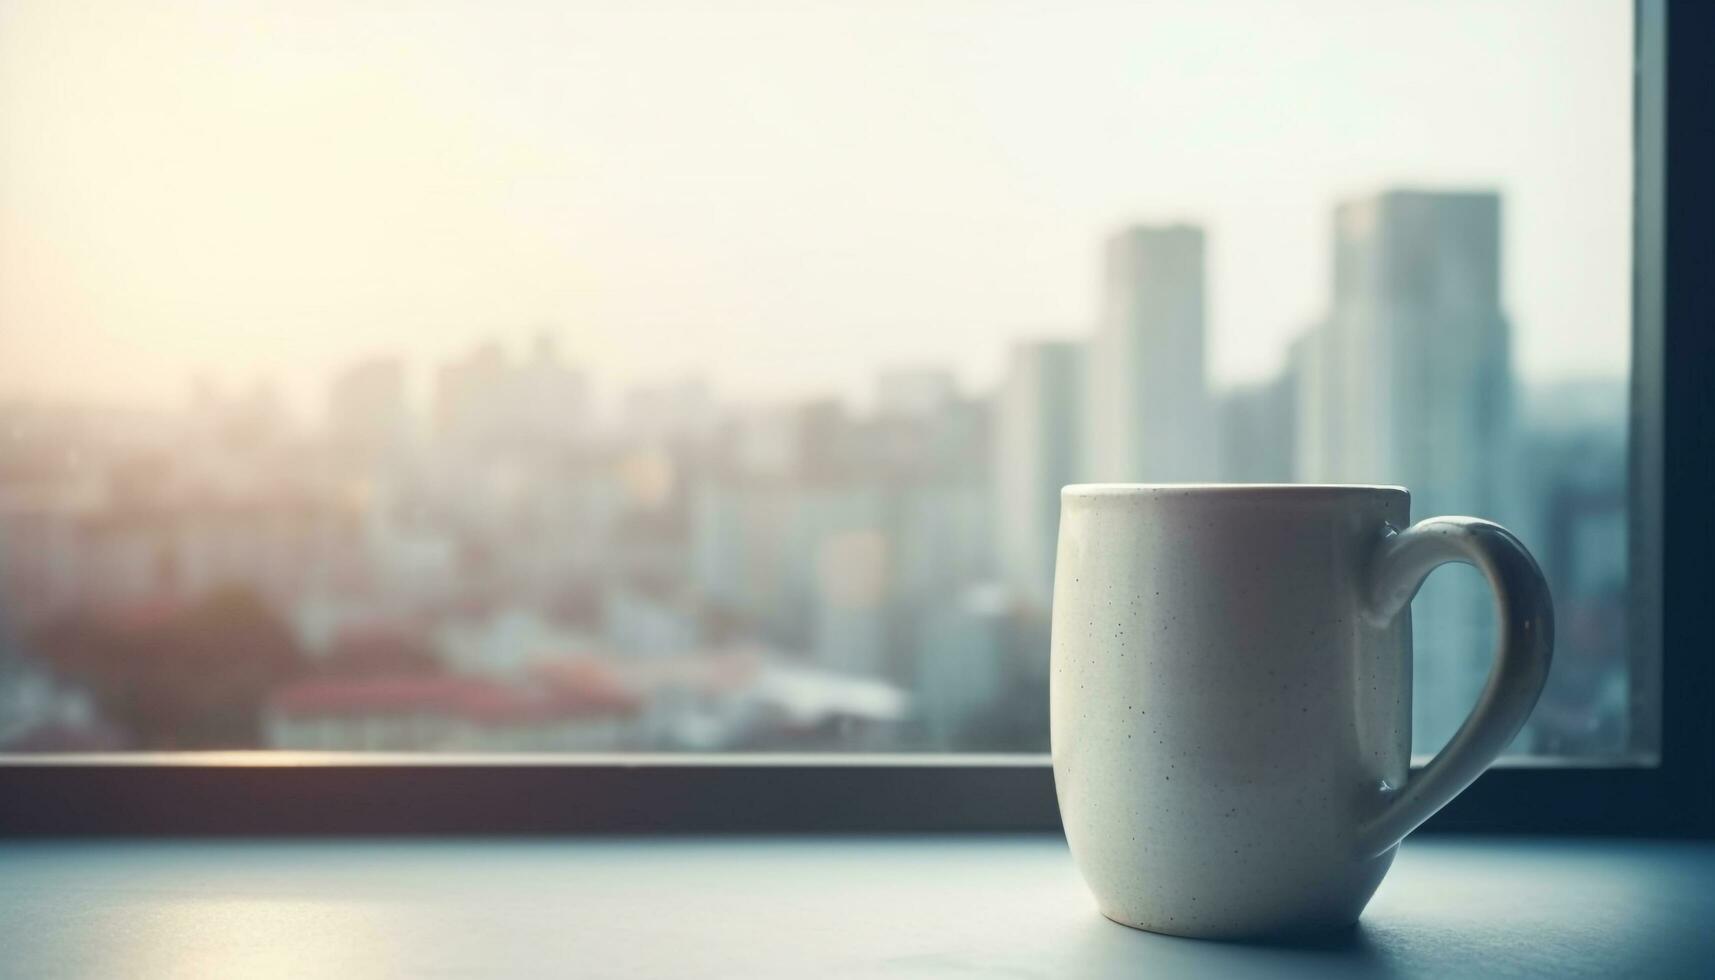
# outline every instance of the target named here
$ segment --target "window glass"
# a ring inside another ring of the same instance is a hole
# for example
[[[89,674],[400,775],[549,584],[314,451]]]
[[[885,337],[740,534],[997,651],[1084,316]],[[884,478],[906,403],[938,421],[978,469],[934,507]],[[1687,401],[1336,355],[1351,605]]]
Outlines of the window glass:
[[[1641,656],[1627,645],[1632,7],[1619,0],[1581,2],[747,3],[0,3],[0,751],[235,748],[461,751],[1039,751],[1046,748],[1047,625],[1059,486],[1085,480],[1401,483],[1414,490],[1414,514],[1469,513],[1500,519],[1532,547],[1554,586],[1559,643],[1549,691],[1513,750],[1526,757],[1629,758],[1646,749],[1655,706],[1633,693]],[[1456,568],[1435,575],[1416,604],[1415,749],[1433,752],[1467,714],[1487,673],[1494,622],[1476,573]]]

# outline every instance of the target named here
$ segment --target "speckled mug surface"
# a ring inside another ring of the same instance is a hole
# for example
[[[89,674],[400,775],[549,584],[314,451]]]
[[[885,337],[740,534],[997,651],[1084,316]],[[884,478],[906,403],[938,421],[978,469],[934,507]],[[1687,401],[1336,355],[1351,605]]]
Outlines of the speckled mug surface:
[[[1382,880],[1400,840],[1479,776],[1520,730],[1546,681],[1552,650],[1552,605],[1539,568],[1518,540],[1496,524],[1472,518],[1433,518],[1409,526],[1409,493],[1398,487],[1281,485],[1084,485],[1064,489],[1052,613],[1051,721],[1053,762],[1060,810],[1071,851],[1104,916],[1134,928],[1203,938],[1248,938],[1338,927],[1354,922]],[[1500,627],[1495,666],[1471,717],[1427,768],[1410,773],[1411,691],[1410,599],[1433,568],[1453,560],[1477,566],[1495,589]]]

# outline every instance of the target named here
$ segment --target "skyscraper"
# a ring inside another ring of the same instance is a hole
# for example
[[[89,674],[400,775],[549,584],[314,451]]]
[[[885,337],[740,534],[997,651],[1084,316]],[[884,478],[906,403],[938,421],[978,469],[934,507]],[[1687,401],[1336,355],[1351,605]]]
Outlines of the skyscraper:
[[[535,448],[573,444],[585,435],[590,421],[587,394],[583,376],[562,362],[551,334],[537,335],[528,358],[516,364],[497,343],[485,344],[465,357],[443,366],[438,373],[434,398],[436,425],[439,437],[469,446]]]
[[[1061,487],[1079,480],[1083,452],[1085,344],[1071,341],[1043,341],[1017,344],[1012,351],[1007,372],[996,397],[994,452],[995,522],[1000,578],[1009,589],[1035,607],[1046,609],[1051,598]]]
[[[1411,486],[1424,504],[1472,509],[1492,506],[1510,415],[1509,329],[1500,305],[1500,201],[1497,194],[1393,191],[1371,198],[1343,203],[1336,211],[1334,296],[1323,352],[1336,410],[1324,413],[1334,427],[1330,479],[1393,479]]]
[[[1215,413],[1219,434],[1219,478],[1226,482],[1249,483],[1286,483],[1292,478],[1295,447],[1295,374],[1289,371],[1263,382],[1238,386],[1221,393],[1215,400]]]
[[[367,359],[351,366],[339,374],[329,386],[327,418],[332,443],[344,450],[364,458],[366,462],[378,462],[381,455],[396,453],[408,440],[410,419],[406,401],[404,362],[395,357]]]
[[[928,419],[943,411],[958,395],[956,380],[950,370],[937,367],[924,366],[883,370],[877,377],[874,392],[876,416],[884,418]]]
[[[1199,227],[1178,225],[1162,227],[1133,226],[1113,236],[1106,245],[1102,311],[1090,355],[1088,416],[1090,477],[1106,481],[1178,482],[1212,479],[1213,459],[1210,443],[1213,436],[1205,371],[1205,311],[1204,234]]]
[[[1413,492],[1413,515],[1498,513],[1511,437],[1510,333],[1500,302],[1501,201],[1493,192],[1434,192],[1397,190],[1339,205],[1334,216],[1334,292],[1328,319],[1294,353],[1294,369],[1300,380],[1299,479],[1402,484]],[[1419,751],[1439,747],[1465,717],[1488,671],[1492,614],[1482,589],[1444,573],[1433,578],[1414,605],[1418,693],[1413,735]]]

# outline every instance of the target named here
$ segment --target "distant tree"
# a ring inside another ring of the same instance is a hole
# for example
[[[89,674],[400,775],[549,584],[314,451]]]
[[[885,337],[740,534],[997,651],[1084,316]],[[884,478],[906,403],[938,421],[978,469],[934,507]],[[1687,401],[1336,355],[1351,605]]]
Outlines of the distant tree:
[[[125,729],[139,749],[202,749],[258,747],[260,707],[272,689],[305,673],[308,666],[288,628],[253,592],[223,589],[188,605],[171,604],[67,617],[41,630],[33,645],[38,655],[60,676],[85,688],[108,721]]]

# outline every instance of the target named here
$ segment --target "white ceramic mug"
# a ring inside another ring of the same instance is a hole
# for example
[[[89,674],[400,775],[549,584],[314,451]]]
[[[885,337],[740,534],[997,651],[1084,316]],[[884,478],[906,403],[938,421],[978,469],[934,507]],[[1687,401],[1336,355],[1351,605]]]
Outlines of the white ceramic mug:
[[[1240,938],[1333,927],[1354,923],[1384,876],[1399,842],[1477,778],[1519,731],[1541,692],[1551,660],[1553,616],[1548,590],[1536,563],[1514,536],[1494,523],[1463,517],[1432,518],[1408,527],[1409,495],[1402,487],[1085,485],[1064,489],[1052,616],[1051,719],[1053,761],[1060,809],[1071,852],[1105,916],[1129,926],[1179,935]],[[1501,636],[1494,666],[1475,709],[1444,750],[1420,773],[1409,773],[1412,676],[1409,601],[1435,566],[1464,561],[1481,570],[1494,590]]]

